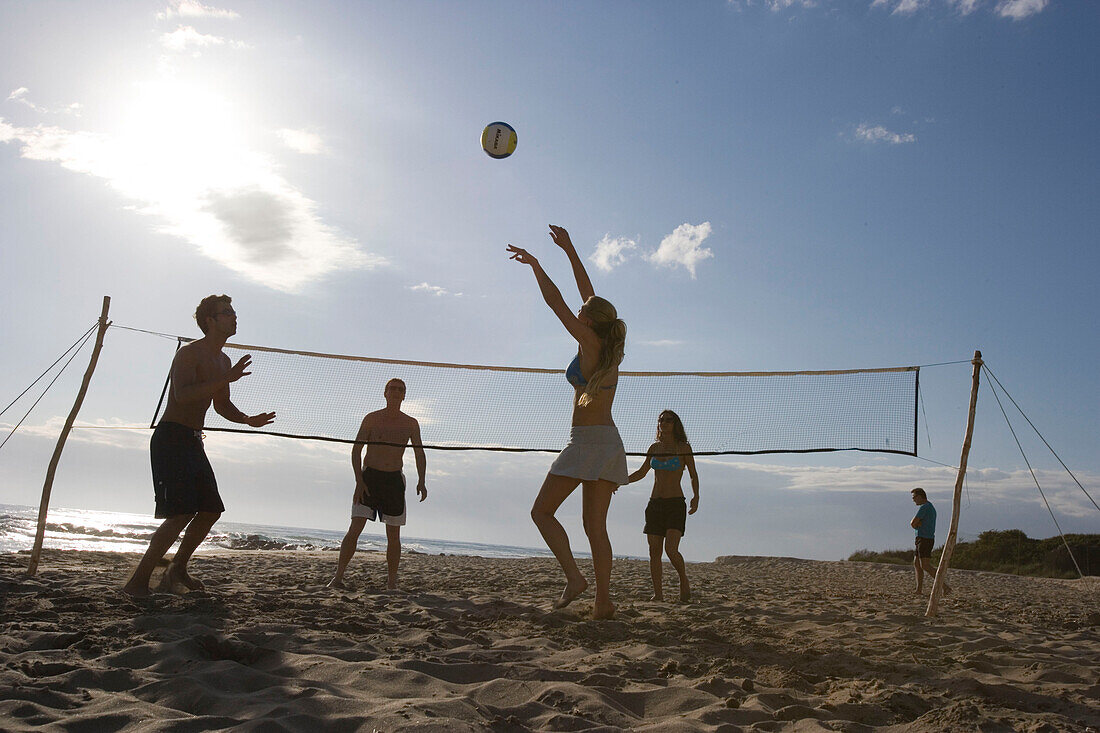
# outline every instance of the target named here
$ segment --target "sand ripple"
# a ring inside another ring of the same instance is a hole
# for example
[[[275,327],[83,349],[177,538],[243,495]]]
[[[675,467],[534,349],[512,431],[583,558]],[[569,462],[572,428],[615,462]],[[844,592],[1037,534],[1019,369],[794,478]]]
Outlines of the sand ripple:
[[[377,553],[360,553],[353,562],[345,591],[327,590],[336,557],[326,552],[226,552],[199,556],[192,568],[209,589],[182,596],[159,594],[138,603],[117,592],[137,557],[119,553],[46,551],[38,578],[22,578],[27,555],[0,555],[0,713],[3,730],[192,731],[231,729],[266,731],[520,730],[801,731],[1100,731],[1100,589],[1095,581],[1063,581],[958,571],[938,619],[926,619],[907,567],[738,556],[689,566],[696,598],[691,604],[650,603],[647,563],[616,560],[613,583],[620,614],[614,621],[588,621],[590,593],[564,611],[550,612],[562,582],[554,561],[411,555],[403,559],[401,592],[381,591],[385,560]]]

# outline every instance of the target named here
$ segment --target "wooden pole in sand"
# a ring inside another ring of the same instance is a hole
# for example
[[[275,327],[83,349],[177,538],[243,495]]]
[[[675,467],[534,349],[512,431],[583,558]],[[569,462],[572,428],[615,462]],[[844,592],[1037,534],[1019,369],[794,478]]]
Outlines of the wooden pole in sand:
[[[951,523],[941,556],[925,615],[929,617],[937,615],[938,599],[945,581],[946,574],[956,541],[961,502],[961,494],[967,466],[968,456],[971,445],[982,361],[981,352],[976,350],[972,361],[973,367],[971,392],[968,417],[956,482],[954,490]]]
[[[50,495],[56,471],[65,443],[74,423],[85,396],[100,353],[107,328],[110,324],[107,319],[110,303],[110,296],[104,296],[95,345],[77,397],[60,434],[46,474],[40,505],[35,539],[27,572],[28,577],[36,574],[43,542]]]

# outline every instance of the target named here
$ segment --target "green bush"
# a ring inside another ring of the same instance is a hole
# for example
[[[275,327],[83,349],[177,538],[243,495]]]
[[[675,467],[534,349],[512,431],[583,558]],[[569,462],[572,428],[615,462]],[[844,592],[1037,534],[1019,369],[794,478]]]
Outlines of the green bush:
[[[1065,536],[1065,542],[1058,536],[1040,540],[1028,538],[1022,530],[1007,530],[991,530],[982,532],[974,542],[957,542],[950,562],[952,568],[981,570],[1022,575],[1062,578],[1077,578],[1078,570],[1064,545],[1068,543],[1083,575],[1100,575],[1100,534],[1070,534]],[[848,561],[875,562],[894,564],[911,564],[913,559],[913,549],[878,552],[862,549],[849,556]],[[942,553],[942,546],[933,550],[933,562],[937,564]]]

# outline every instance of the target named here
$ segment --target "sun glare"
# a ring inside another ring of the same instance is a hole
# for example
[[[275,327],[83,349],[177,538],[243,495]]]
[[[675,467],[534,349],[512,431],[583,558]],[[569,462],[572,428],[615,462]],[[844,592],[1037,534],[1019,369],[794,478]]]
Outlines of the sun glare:
[[[203,87],[173,80],[162,80],[140,85],[137,96],[121,118],[118,139],[120,162],[130,171],[120,171],[136,185],[162,188],[164,193],[172,192],[194,195],[204,190],[231,188],[255,181],[263,168],[248,150],[246,131],[235,105],[223,96]]]

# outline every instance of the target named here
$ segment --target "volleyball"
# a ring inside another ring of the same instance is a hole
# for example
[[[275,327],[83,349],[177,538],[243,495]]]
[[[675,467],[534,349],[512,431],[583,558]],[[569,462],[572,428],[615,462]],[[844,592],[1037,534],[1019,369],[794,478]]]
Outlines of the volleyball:
[[[491,158],[501,159],[508,157],[515,151],[518,141],[516,132],[512,126],[504,122],[497,121],[491,123],[484,128],[481,138],[481,143],[484,150]]]

